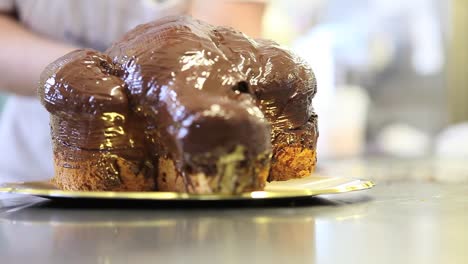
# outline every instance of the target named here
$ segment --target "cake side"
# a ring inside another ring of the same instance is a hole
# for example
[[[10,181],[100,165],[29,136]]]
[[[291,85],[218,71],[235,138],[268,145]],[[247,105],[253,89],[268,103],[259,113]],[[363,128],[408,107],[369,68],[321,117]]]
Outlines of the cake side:
[[[71,190],[98,190],[109,191],[130,190],[137,191],[154,190],[155,182],[152,169],[144,142],[142,131],[141,120],[128,111],[128,102],[125,90],[125,84],[118,75],[118,70],[109,58],[98,52],[90,50],[79,50],[67,54],[50,65],[42,74],[39,92],[42,103],[50,113],[51,119],[51,133],[53,145],[55,175],[53,181],[60,189]]]
[[[298,128],[291,130],[286,130],[279,133],[273,140],[273,155],[271,163],[271,168],[268,180],[271,181],[285,180],[310,176],[314,172],[317,160],[316,157],[316,147],[318,135],[317,120],[317,116],[314,115],[306,124]]]
[[[316,144],[318,136],[317,123],[317,118],[312,105],[312,101],[317,91],[317,83],[312,70],[302,59],[273,41],[260,39],[252,39],[241,32],[225,27],[216,27],[213,39],[214,42],[237,68],[239,72],[245,76],[246,80],[243,91],[251,96],[253,100],[260,109],[271,127],[270,134],[273,150],[269,180],[285,180],[312,175],[316,162]]]

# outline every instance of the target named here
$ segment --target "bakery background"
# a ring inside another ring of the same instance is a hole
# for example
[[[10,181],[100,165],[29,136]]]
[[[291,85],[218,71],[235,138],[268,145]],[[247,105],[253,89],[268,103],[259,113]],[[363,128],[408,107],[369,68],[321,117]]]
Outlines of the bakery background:
[[[264,16],[264,37],[273,39],[291,48],[302,56],[312,65],[319,83],[319,92],[313,103],[320,117],[319,159],[323,160],[373,155],[378,155],[415,158],[427,156],[458,157],[468,157],[468,147],[462,147],[468,140],[468,126],[462,123],[468,119],[467,94],[468,80],[464,73],[468,61],[466,47],[467,37],[463,27],[468,23],[468,3],[463,0],[442,1],[434,0],[377,0],[373,1],[361,0],[346,1],[342,0],[271,0]],[[2,103],[9,98],[4,94]]]
[[[265,35],[291,47],[311,64],[317,76],[319,88],[314,104],[319,116],[320,135],[318,149],[319,159],[346,158],[360,156],[387,156],[416,159],[429,156],[446,157],[467,157],[467,148],[459,146],[468,140],[467,126],[462,124],[468,117],[466,106],[466,78],[463,71],[466,67],[466,38],[464,28],[467,22],[468,2],[461,0],[446,1],[430,0],[378,0],[374,1],[360,0],[347,1],[339,0],[301,0],[292,5],[290,1],[273,1],[265,17]]]

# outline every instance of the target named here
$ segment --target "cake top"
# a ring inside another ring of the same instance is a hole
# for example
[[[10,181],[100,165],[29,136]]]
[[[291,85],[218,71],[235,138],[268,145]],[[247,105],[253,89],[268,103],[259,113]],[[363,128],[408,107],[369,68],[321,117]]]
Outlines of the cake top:
[[[313,113],[311,101],[316,92],[316,83],[312,71],[301,59],[272,41],[251,39],[243,33],[227,27],[216,26],[188,17],[170,17],[139,26],[125,35],[122,40],[115,43],[105,52],[125,71],[124,78],[135,105],[150,106],[169,99],[165,91],[165,86],[176,93],[188,112],[192,108],[196,112],[208,95],[220,101],[229,100],[240,102],[259,117],[263,114],[271,123],[291,129],[304,125]]]
[[[154,140],[162,140],[170,150],[180,156],[206,152],[221,146],[232,149],[237,145],[247,146],[253,156],[271,149],[271,132],[302,127],[313,116],[312,99],[316,92],[316,83],[311,69],[297,57],[272,41],[252,39],[242,33],[231,28],[214,26],[189,17],[167,17],[167,18],[139,26],[129,32],[120,40],[116,42],[104,53],[88,50],[79,50],[66,55],[50,65],[43,73],[39,92],[42,102],[51,113],[57,115],[72,115],[76,118],[92,118],[103,113],[112,112],[136,115],[143,118],[147,124],[147,130],[157,128],[157,132],[150,133]]]

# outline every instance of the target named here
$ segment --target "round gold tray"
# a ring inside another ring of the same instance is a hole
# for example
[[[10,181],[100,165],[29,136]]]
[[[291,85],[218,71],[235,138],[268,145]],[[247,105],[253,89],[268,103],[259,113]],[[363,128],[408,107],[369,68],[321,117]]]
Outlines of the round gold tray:
[[[170,192],[139,192],[83,191],[69,191],[59,190],[47,181],[38,182],[5,183],[0,185],[0,193],[23,194],[37,196],[52,199],[79,199],[120,200],[170,201],[217,201],[240,200],[265,200],[284,199],[305,198],[319,195],[344,193],[348,192],[368,189],[374,187],[374,182],[365,180],[336,177],[327,177],[315,175],[305,178],[279,182],[274,182],[268,183],[263,191],[248,192],[234,195],[224,194],[202,194],[204,195]]]

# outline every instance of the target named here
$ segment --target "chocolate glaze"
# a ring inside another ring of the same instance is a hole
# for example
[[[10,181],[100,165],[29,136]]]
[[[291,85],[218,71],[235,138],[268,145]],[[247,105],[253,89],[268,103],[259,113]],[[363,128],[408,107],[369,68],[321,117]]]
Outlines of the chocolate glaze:
[[[128,105],[125,84],[118,74],[117,70],[109,57],[96,51],[88,50],[78,50],[70,53],[57,60],[48,66],[41,76],[39,95],[48,111],[53,114],[70,113],[81,115],[93,115],[108,112],[127,112]]]
[[[104,54],[88,50],[75,51],[61,58],[49,66],[42,74],[39,92],[42,102],[51,114],[65,117],[64,129],[56,135],[62,141],[84,149],[139,148],[144,145],[154,155],[169,156],[177,161],[177,168],[182,170],[200,161],[200,157],[215,158],[233,150],[238,145],[245,146],[245,156],[251,158],[271,151],[271,142],[281,140],[280,134],[303,127],[313,116],[312,99],[316,92],[316,83],[311,69],[301,60],[272,41],[251,39],[242,33],[230,28],[213,26],[201,21],[184,16],[167,18],[139,26],[125,35],[123,39],[113,44]],[[104,119],[108,115],[120,116],[119,120]],[[116,127],[117,131],[102,133],[107,129]]]
[[[303,148],[314,149],[317,143],[318,130],[317,123],[317,115],[313,115],[307,123],[302,126],[301,127],[289,130],[284,130],[277,133],[276,137],[271,140],[273,144],[275,149],[279,149],[285,146],[299,146]]]

